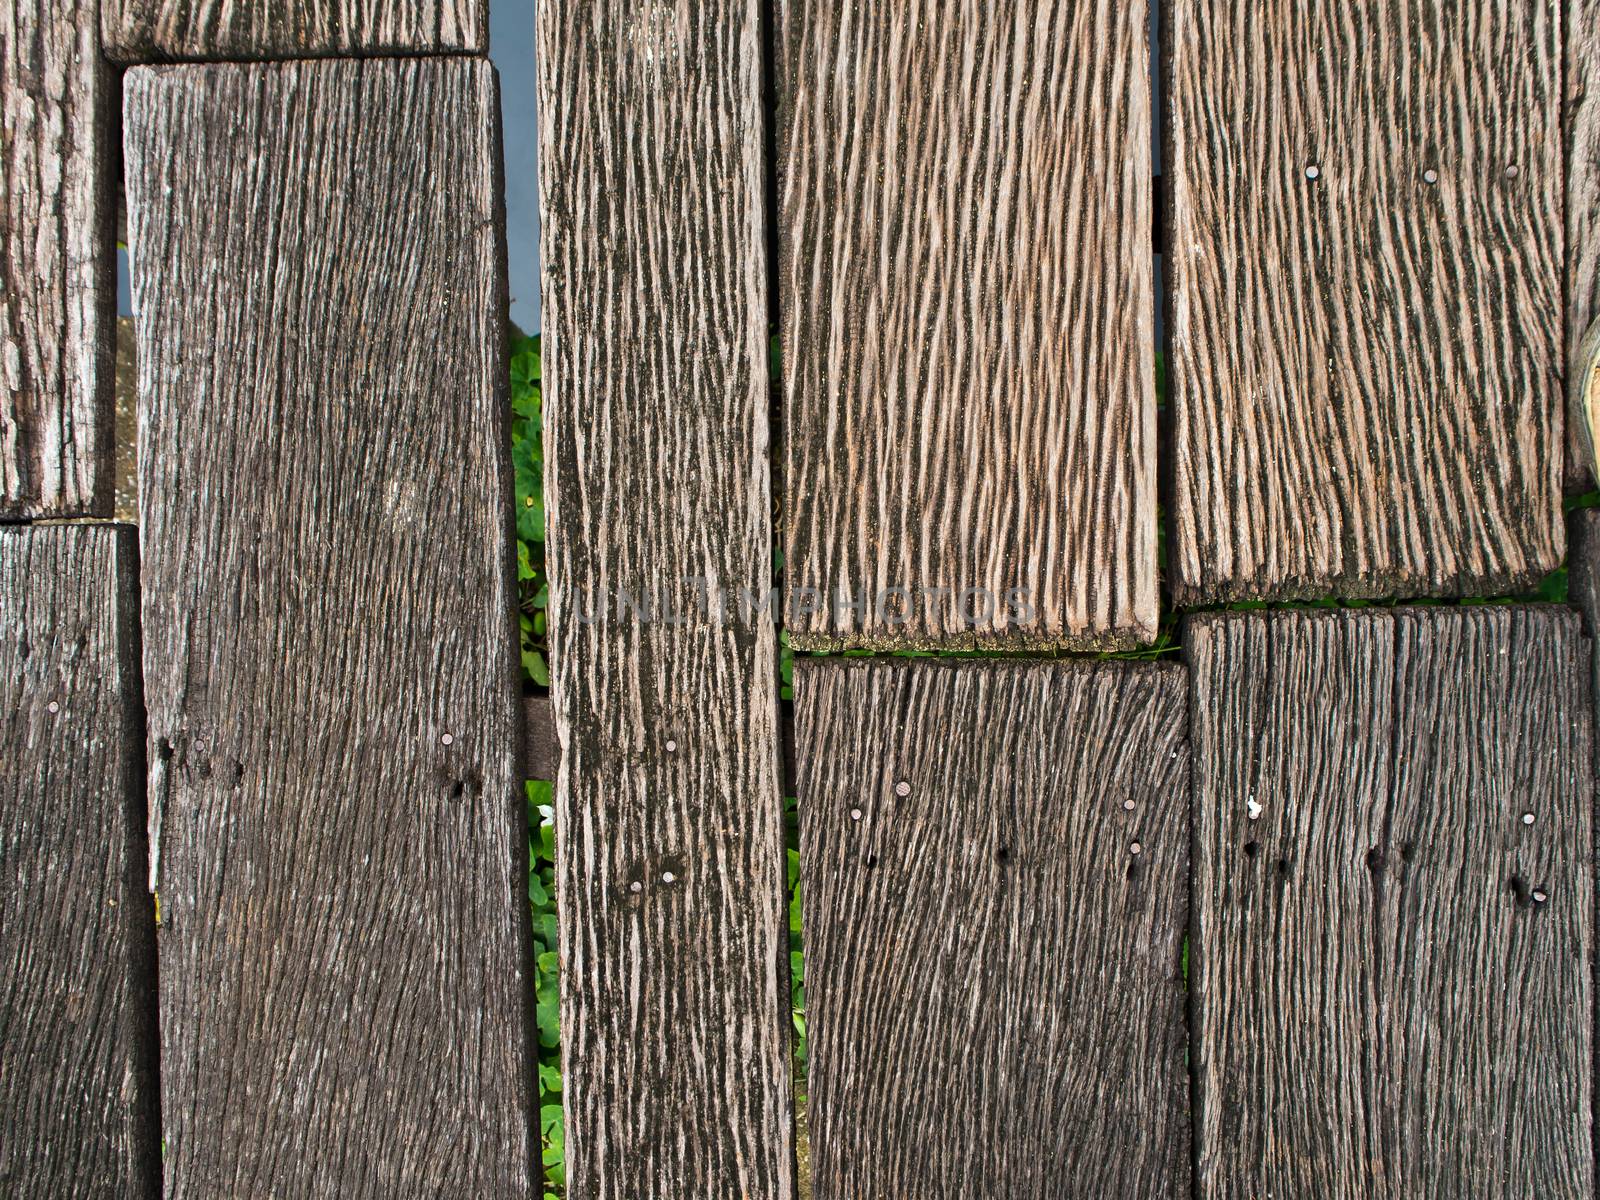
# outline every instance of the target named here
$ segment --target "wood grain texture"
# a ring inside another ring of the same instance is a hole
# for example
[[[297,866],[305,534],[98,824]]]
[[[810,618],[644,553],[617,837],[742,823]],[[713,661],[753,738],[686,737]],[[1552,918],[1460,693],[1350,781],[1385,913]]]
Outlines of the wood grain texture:
[[[115,149],[108,116],[116,85],[99,53],[94,0],[10,0],[0,8],[0,101],[5,133],[0,158],[0,402],[0,517],[51,517],[109,515],[112,499],[112,411],[116,285],[111,190]]]
[[[167,59],[204,60],[290,58],[329,55],[368,55],[438,53],[487,53],[488,43],[488,0],[101,0],[104,46],[109,57],[127,62]]]
[[[1482,595],[1522,590],[1561,562],[1563,196],[1560,7],[1551,0],[1482,5],[1462,0],[1405,0],[1379,5],[1279,0],[1252,6],[1221,0],[1169,0],[1163,28],[1172,45],[1165,77],[1172,232],[1168,287],[1173,453],[1169,567],[1178,604],[1256,597]]]
[[[546,484],[554,709],[563,756],[555,800],[560,897],[568,1200],[789,1200],[794,1195],[784,843],[780,794],[776,632],[768,608],[739,612],[737,589],[765,596],[772,575],[765,255],[763,241],[759,6],[752,0],[640,5],[623,0],[543,0],[539,21]],[[692,580],[733,609],[725,620],[698,605]],[[649,609],[639,617],[617,601],[624,591]]]
[[[1564,0],[1566,190],[1565,361],[1570,369],[1586,331],[1600,316],[1600,0]],[[1595,475],[1576,428],[1568,427],[1565,485],[1569,492],[1583,492],[1595,486]]]
[[[135,69],[128,74],[125,118],[140,385],[140,494],[154,883],[159,889],[167,1198],[270,1193],[276,1197],[525,1197],[535,1188],[525,822],[516,659],[504,333],[505,282],[494,71],[482,60],[419,59]]]
[[[986,1198],[1188,1198],[1190,1177],[1182,951],[1187,914],[1189,862],[1187,680],[1179,667],[1114,663],[950,664],[802,660],[795,674],[805,932],[811,1146],[816,1200]]]
[[[1185,638],[1192,670],[1195,854],[1190,986],[1199,1197],[1452,1198],[1592,1197],[1593,788],[1589,645],[1570,609],[1500,607],[1211,616],[1188,621]]]
[[[0,1190],[10,1197],[151,1200],[160,1192],[156,1065],[154,912],[143,879],[142,713],[139,694],[136,547],[132,530],[78,526],[50,528],[0,527],[0,878],[0,958],[7,966],[0,1007]]]
[[[1107,0],[1047,6],[1011,0],[946,8],[916,0],[850,7],[823,0],[779,0],[776,10],[784,424],[784,545],[790,642],[797,647],[1105,647],[1152,640],[1158,620],[1150,116],[1146,11]]]

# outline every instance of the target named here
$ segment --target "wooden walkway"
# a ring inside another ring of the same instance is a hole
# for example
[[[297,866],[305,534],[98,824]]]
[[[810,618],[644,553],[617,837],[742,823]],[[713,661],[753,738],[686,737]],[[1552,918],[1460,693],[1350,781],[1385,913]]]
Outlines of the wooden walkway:
[[[524,698],[517,673],[500,119],[485,0],[10,0],[0,12],[0,264],[0,764],[0,952],[0,1193],[44,1197],[541,1197],[524,776],[555,777],[567,1197],[571,1200],[1053,1200],[1064,1197],[1595,1199],[1595,749],[1600,509],[1562,507],[1593,485],[1562,411],[1567,352],[1600,308],[1600,0],[1354,4],[1168,0],[1154,76],[1145,11],[1092,0],[1067,10],[992,0],[949,13],[918,2],[540,0],[550,695]],[[137,529],[113,523],[114,229],[121,182],[134,271],[139,429]],[[805,945],[808,1177],[798,1178],[784,796],[797,796]],[[1544,585],[1564,565],[1568,603],[1507,602]],[[779,631],[800,654],[785,698]],[[843,657],[855,648],[965,655]]]

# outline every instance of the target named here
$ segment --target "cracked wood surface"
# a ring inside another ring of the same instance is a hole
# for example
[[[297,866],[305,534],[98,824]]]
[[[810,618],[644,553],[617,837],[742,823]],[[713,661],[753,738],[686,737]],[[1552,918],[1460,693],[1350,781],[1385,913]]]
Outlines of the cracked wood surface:
[[[132,529],[103,526],[0,527],[0,904],[0,958],[7,966],[0,1015],[0,1190],[41,1200],[154,1200],[160,1191],[156,1064],[154,912],[144,881],[143,715],[139,690],[136,541]]]
[[[784,426],[784,556],[789,637],[796,648],[1110,647],[1153,640],[1158,619],[1150,86],[1146,10],[1103,0],[1061,6],[1009,1],[962,5],[959,15],[908,0],[844,8],[830,0],[779,0],[775,16]],[[815,600],[814,592],[865,600],[861,608]]]
[[[1524,591],[1562,560],[1564,194],[1561,9],[1553,0],[1518,0],[1487,6],[1463,0],[1407,0],[1379,5],[1279,0],[1248,6],[1225,0],[1167,0],[1162,28],[1171,48],[1164,77],[1171,232],[1168,277],[1172,444],[1168,564],[1176,603],[1326,596],[1492,595]]]
[[[777,641],[769,611],[738,612],[738,589],[764,596],[772,578],[766,258],[763,235],[760,5],[748,0],[641,6],[628,0],[543,0],[539,22],[546,480],[553,707],[562,753],[556,792],[567,1190],[572,1200],[789,1200],[794,1196],[783,808],[779,787]],[[695,579],[734,607],[724,618],[698,609]],[[618,608],[619,592],[642,604],[641,614]]]
[[[159,891],[162,1070],[168,1200],[266,1193],[285,1198],[526,1197],[537,1188],[526,820],[520,758],[504,332],[505,275],[494,71],[480,59],[390,59],[146,68],[129,72],[125,119],[142,437],[140,491],[153,880]]]
[[[112,223],[112,181],[116,154],[110,114],[116,82],[99,55],[97,6],[89,0],[12,0],[0,8],[0,102],[5,130],[0,172],[0,265],[4,285],[0,292],[0,518],[107,516],[111,511],[116,277]]]
[[[1189,788],[1186,674],[1174,664],[843,662],[797,661],[795,683],[805,933],[811,1146],[816,1200],[942,1200],[953,1196],[1045,1200],[1068,1196],[1188,1198],[1190,1176],[1182,953],[1188,906]]]
[[[1192,672],[1195,856],[1189,955],[1199,1197],[1438,1200],[1592,1196],[1593,775],[1589,643],[1570,608],[1511,606],[1215,615],[1191,618],[1184,634]]]

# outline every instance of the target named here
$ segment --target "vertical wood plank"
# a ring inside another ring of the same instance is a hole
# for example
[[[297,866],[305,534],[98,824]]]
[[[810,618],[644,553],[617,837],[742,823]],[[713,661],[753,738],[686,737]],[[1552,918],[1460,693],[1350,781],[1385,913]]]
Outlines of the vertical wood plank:
[[[1187,680],[1176,665],[800,662],[795,677],[805,924],[810,1116],[816,1200],[1004,1196],[1010,1199],[1188,1197],[1190,1179],[1181,951],[1187,918],[1189,862]]]
[[[1565,0],[1565,127],[1566,163],[1565,356],[1562,363],[1571,370],[1579,344],[1590,324],[1600,317],[1600,0]],[[1569,421],[1566,443],[1566,490],[1580,493],[1597,485],[1592,469],[1587,463],[1578,427]]]
[[[115,85],[99,53],[97,9],[92,0],[10,0],[0,8],[0,104],[5,128],[0,207],[0,433],[0,516],[24,518],[109,515],[111,504],[115,276],[111,194],[115,149],[107,117]]]
[[[959,14],[903,2],[843,7],[829,0],[779,0],[776,11],[785,426],[784,541],[789,636],[795,647],[1107,647],[1152,640],[1158,621],[1149,56],[1145,10],[1109,0],[1043,6],[1018,0],[962,6]]]
[[[271,1192],[277,1197],[526,1197],[535,1185],[525,816],[520,774],[503,329],[505,290],[494,72],[483,60],[412,59],[134,69],[127,77],[125,120],[141,402],[140,492],[154,881],[159,890],[166,1159],[169,1199]]]
[[[1190,956],[1199,1197],[1275,1196],[1450,1198],[1586,1197],[1593,1195],[1592,1107],[1593,791],[1588,646],[1570,609],[1501,607],[1194,617],[1185,634],[1193,676],[1195,868]]]
[[[784,842],[778,775],[777,644],[770,611],[760,602],[771,582],[766,277],[763,240],[759,6],[752,0],[642,6],[622,0],[544,0],[539,28],[546,450],[554,710],[563,755],[556,794],[568,1192],[572,1200],[788,1200],[793,1194]],[[740,611],[739,588],[755,594],[754,611]]]
[[[488,0],[207,0],[101,0],[105,53],[118,60],[299,58],[308,56],[486,52],[488,44]]]
[[[155,1045],[154,913],[144,883],[142,737],[137,634],[137,560],[133,531],[103,526],[0,527],[0,855],[0,958],[7,966],[0,1004],[0,1188],[13,1197],[152,1199],[161,1191]]]
[[[1563,173],[1561,19],[1557,0],[1519,0],[1487,6],[1464,0],[1409,0],[1385,6],[1287,0],[1245,6],[1228,0],[1169,0],[1169,110],[1171,395],[1174,419],[1171,573],[1179,604],[1252,597],[1486,595],[1525,589],[1561,561]]]

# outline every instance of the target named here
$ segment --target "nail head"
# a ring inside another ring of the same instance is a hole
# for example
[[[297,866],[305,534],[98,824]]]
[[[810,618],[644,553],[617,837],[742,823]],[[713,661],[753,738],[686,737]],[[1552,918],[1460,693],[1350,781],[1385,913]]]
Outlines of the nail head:
[[[862,810],[858,808],[854,808],[850,810],[850,818],[854,821],[859,821],[862,817]]]
[[[454,741],[453,734],[445,733],[441,739],[443,745],[448,746],[452,745]]]
[[[1535,815],[1531,812],[1523,813],[1522,824],[1530,826],[1535,823]]]
[[[902,780],[897,782],[894,789],[897,796],[904,797],[910,794],[911,787],[908,781]]]
[[[47,711],[52,714],[57,714],[60,709],[59,702],[52,701],[47,704]]]
[[[674,873],[670,871],[665,871],[662,876],[663,882],[670,884],[675,881],[675,877]]]
[[[675,739],[668,739],[665,744],[665,748],[669,753],[676,752],[677,748],[677,743]]]
[[[642,882],[635,880],[629,886],[629,892],[636,894],[642,891]]]
[[[1320,175],[1320,167],[1315,164],[1311,164],[1306,167],[1305,172],[1306,178],[1313,181],[1318,179]]]
[[[1131,811],[1136,807],[1136,802],[1131,798],[1129,798],[1124,800],[1122,807],[1126,810]]]
[[[1142,853],[1142,844],[1138,842],[1133,842],[1130,848],[1131,854],[1138,855]]]
[[[1436,171],[1430,168],[1424,171],[1423,178],[1426,183],[1430,185],[1436,184],[1438,180],[1438,175]]]

